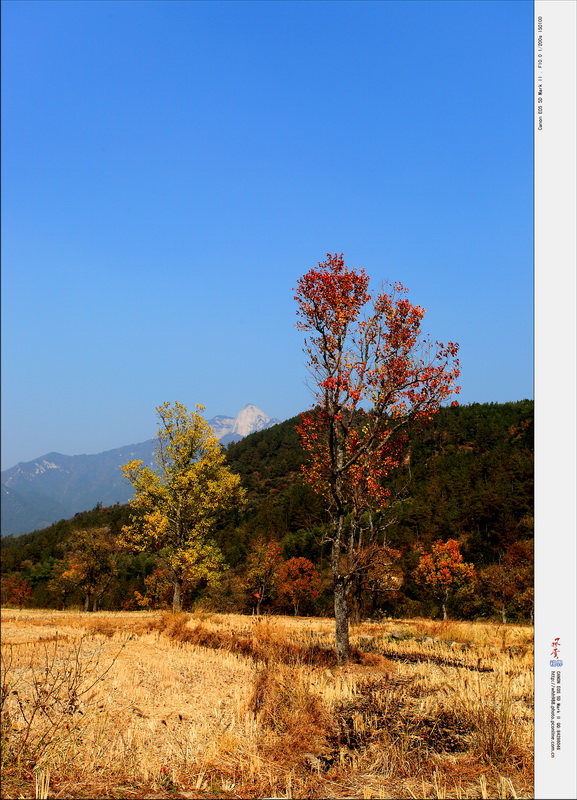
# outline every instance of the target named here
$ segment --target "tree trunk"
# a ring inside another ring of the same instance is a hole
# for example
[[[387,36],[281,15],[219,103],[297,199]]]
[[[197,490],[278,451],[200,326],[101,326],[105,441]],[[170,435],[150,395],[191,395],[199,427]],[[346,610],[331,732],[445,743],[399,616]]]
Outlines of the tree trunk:
[[[347,663],[350,654],[349,637],[349,626],[347,600],[345,582],[343,576],[337,575],[334,580],[334,598],[335,620],[335,635],[337,658],[337,663],[340,665]]]
[[[172,609],[173,613],[177,613],[182,611],[182,586],[183,582],[181,578],[175,577],[173,580],[173,596]]]
[[[350,623],[354,625],[359,625],[362,617],[362,583],[360,580],[358,575],[355,575],[351,587],[349,594],[349,615]]]
[[[98,608],[98,599],[99,599],[97,595],[94,595],[92,603],[92,610],[93,612],[97,612]]]
[[[335,639],[337,658],[337,663],[341,665],[348,662],[350,653],[349,636],[349,612],[347,600],[347,588],[345,578],[341,571],[341,552],[344,518],[344,508],[341,506],[337,513],[333,531],[333,539],[331,553],[331,564],[333,579],[335,622]]]
[[[448,590],[449,589],[445,590],[444,598],[442,603],[443,621],[447,621],[447,609],[446,607],[448,599]]]
[[[87,594],[86,594],[84,600],[83,610],[88,613],[89,609],[90,596]]]
[[[502,622],[504,624],[508,623],[507,622],[506,611],[505,606],[502,606],[501,610]]]

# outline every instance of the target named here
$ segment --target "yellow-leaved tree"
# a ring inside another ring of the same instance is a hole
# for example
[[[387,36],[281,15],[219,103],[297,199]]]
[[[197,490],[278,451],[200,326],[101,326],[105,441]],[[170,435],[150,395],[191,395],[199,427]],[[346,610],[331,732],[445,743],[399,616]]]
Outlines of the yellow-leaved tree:
[[[123,527],[121,541],[132,549],[157,553],[167,567],[173,584],[173,612],[182,610],[182,590],[184,582],[204,580],[211,584],[217,581],[225,565],[223,555],[212,538],[217,524],[225,513],[244,501],[244,491],[240,485],[240,477],[232,473],[226,465],[223,451],[211,428],[202,416],[203,406],[196,404],[196,412],[189,413],[183,404],[164,404],[156,409],[160,422],[158,430],[158,445],[155,451],[157,470],[152,470],[139,460],[130,461],[121,468],[136,491],[130,505],[134,512],[128,525]]]

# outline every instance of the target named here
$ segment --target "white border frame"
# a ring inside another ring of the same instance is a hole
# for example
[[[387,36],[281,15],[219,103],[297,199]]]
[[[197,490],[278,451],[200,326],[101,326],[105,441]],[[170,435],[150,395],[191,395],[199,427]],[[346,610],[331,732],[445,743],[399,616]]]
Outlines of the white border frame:
[[[576,700],[575,696],[576,656],[576,479],[576,365],[577,361],[576,296],[577,251],[576,242],[577,199],[576,162],[577,35],[577,0],[534,0],[534,95],[535,331],[535,564],[535,798],[577,798],[576,761]],[[559,636],[558,659],[563,661],[562,668],[552,667],[552,641]],[[560,712],[552,702],[551,689],[557,687],[557,674],[561,679]],[[562,734],[558,750],[555,737],[558,723]]]

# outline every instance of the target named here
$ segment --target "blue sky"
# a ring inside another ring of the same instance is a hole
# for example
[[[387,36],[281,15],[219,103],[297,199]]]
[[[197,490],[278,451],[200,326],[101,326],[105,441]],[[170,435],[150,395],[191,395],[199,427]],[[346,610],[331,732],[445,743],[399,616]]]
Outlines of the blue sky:
[[[235,414],[248,402],[283,420],[307,408],[311,400],[292,290],[298,278],[328,253],[343,252],[348,264],[366,268],[375,289],[388,279],[408,285],[411,300],[427,309],[424,326],[434,339],[460,342],[462,402],[506,402],[533,396],[533,9],[532,0],[433,0],[206,2],[2,0],[3,469],[53,451],[69,454],[97,452],[150,438],[156,431],[155,407],[166,401],[206,405],[206,415]]]

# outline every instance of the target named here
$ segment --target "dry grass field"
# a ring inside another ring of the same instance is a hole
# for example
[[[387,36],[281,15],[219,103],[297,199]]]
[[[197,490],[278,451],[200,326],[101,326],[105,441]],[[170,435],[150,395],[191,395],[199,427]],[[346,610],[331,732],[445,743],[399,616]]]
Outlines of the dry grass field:
[[[335,666],[332,620],[279,617],[260,618],[205,613],[174,615],[159,612],[83,613],[6,609],[2,611],[2,798],[531,798],[533,794],[533,663],[532,628],[423,620],[364,623],[352,629],[353,662],[345,667]]]

